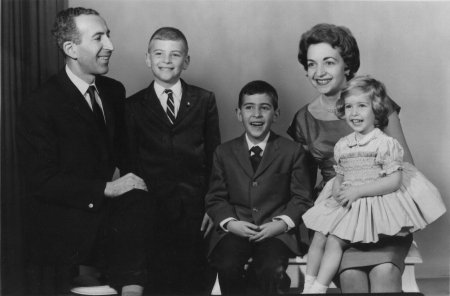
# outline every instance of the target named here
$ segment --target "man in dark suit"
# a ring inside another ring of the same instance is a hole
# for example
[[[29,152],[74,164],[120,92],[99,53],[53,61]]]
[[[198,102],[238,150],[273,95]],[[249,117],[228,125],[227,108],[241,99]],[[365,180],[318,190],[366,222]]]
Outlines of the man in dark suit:
[[[203,229],[207,232],[209,217],[205,216],[204,200],[208,187],[208,181],[211,169],[213,152],[220,143],[220,135],[217,110],[214,93],[188,84],[180,78],[181,72],[189,66],[188,46],[185,36],[176,28],[161,28],[154,33],[150,40],[146,60],[154,75],[155,79],[149,86],[126,100],[126,123],[129,148],[129,163],[132,171],[142,177],[147,185],[149,193],[157,202],[156,232],[149,248],[153,256],[149,259],[149,267],[151,291],[160,294],[202,294],[205,288],[206,247]]]
[[[17,141],[22,169],[25,179],[28,228],[28,258],[31,264],[43,266],[51,265],[68,266],[90,263],[105,267],[114,287],[119,288],[124,287],[123,293],[141,291],[145,281],[144,237],[141,227],[135,226],[145,224],[145,210],[151,209],[145,183],[137,175],[130,174],[112,181],[115,168],[124,169],[124,108],[125,90],[122,83],[100,75],[106,74],[113,48],[106,23],[95,10],[80,8],[70,8],[58,14],[52,32],[59,47],[65,55],[66,67],[28,97],[21,107],[17,125],[18,136]],[[65,294],[69,291],[58,291]]]
[[[218,270],[219,282],[222,294],[245,294],[245,266],[250,258],[253,258],[252,266],[256,273],[262,294],[288,293],[290,284],[290,280],[286,272],[289,257],[300,254],[299,244],[296,238],[302,214],[312,206],[309,179],[302,146],[285,138],[278,136],[270,130],[272,123],[277,121],[279,114],[277,93],[273,87],[264,81],[253,81],[244,86],[239,95],[238,119],[242,121],[246,132],[241,136],[219,146],[215,153],[209,191],[206,197],[206,206],[207,212],[214,222],[214,229],[210,244],[209,253],[210,263]]]

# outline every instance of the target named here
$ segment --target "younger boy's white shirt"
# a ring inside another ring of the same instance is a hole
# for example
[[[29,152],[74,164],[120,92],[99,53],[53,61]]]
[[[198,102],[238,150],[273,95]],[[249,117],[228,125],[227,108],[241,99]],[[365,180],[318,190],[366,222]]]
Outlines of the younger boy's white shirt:
[[[178,82],[171,87],[170,89],[173,93],[175,118],[177,116],[178,110],[179,110],[182,96],[182,87],[181,82],[179,79]],[[154,89],[157,96],[162,106],[164,111],[166,111],[167,107],[167,100],[168,96],[165,92],[166,88],[160,85],[155,81],[154,84]]]
[[[260,156],[262,157],[268,141],[270,135],[270,131],[263,141],[259,143],[256,145],[251,142],[249,138],[247,132],[245,135],[249,151],[252,147],[259,146],[262,150]],[[272,219],[274,221],[282,220],[287,224],[287,228],[286,232],[295,227],[295,224],[289,216],[285,215],[279,215],[281,216],[277,216]],[[231,217],[223,220],[220,224],[221,228],[226,232],[230,231],[224,227],[225,224],[230,221],[236,221],[238,220],[232,217]],[[255,154],[251,151],[249,156],[251,156]]]

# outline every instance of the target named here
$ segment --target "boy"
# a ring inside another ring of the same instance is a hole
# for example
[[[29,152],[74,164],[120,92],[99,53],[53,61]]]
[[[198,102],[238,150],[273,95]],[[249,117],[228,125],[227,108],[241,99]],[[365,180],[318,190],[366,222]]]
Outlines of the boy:
[[[222,294],[245,294],[245,273],[244,266],[252,256],[252,267],[255,271],[263,294],[287,293],[290,286],[290,280],[286,273],[288,258],[300,253],[296,237],[302,214],[312,206],[308,173],[302,146],[277,135],[270,130],[272,123],[276,122],[280,114],[276,90],[269,84],[263,81],[253,81],[244,86],[239,95],[239,107],[236,111],[238,120],[242,122],[245,129],[244,135],[219,146],[215,152],[209,192],[206,197],[206,206],[207,212],[214,222],[214,231],[210,243],[209,256],[212,266],[217,268]]]
[[[146,63],[153,73],[155,80],[146,88],[126,100],[126,121],[129,147],[128,160],[131,172],[139,172],[146,184],[151,198],[155,198],[157,205],[155,221],[156,225],[149,247],[149,258],[148,263],[150,292],[160,294],[199,294],[203,292],[202,285],[205,285],[204,270],[206,263],[206,245],[203,238],[212,226],[205,213],[204,199],[207,191],[214,149],[220,144],[220,136],[217,107],[213,93],[186,83],[180,77],[182,71],[188,68],[190,60],[187,39],[178,29],[166,27],[157,30],[151,37],[146,56]],[[207,228],[204,234],[200,231]]]

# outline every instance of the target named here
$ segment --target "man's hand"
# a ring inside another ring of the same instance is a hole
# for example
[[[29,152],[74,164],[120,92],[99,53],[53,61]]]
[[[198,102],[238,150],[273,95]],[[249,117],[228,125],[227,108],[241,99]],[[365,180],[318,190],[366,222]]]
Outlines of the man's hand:
[[[268,239],[276,236],[286,231],[288,228],[287,224],[282,220],[276,220],[278,221],[269,222],[259,226],[260,232],[250,238],[249,241],[254,242],[262,242]]]
[[[132,173],[128,173],[128,174],[116,180],[111,182],[107,182],[107,184],[104,192],[104,196],[113,198],[121,195],[133,189],[139,189],[147,191],[146,183],[140,178]]]
[[[259,229],[259,227],[249,222],[232,220],[227,223],[227,229],[232,233],[240,237],[248,238],[253,236],[257,234]]]
[[[337,198],[338,203],[343,207],[347,209],[351,208],[351,204],[360,198],[361,198],[358,186],[343,186],[341,185],[339,194]]]
[[[204,239],[206,237],[213,227],[213,222],[212,220],[206,212],[205,214],[202,222],[201,229],[200,229],[202,232],[205,231],[204,235]]]

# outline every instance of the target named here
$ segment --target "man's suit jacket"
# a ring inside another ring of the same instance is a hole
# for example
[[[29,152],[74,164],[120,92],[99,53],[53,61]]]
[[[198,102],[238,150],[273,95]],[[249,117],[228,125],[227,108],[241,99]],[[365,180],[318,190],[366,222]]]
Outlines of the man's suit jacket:
[[[59,73],[51,78],[23,102],[19,113],[17,125],[17,142],[21,166],[25,179],[24,188],[26,192],[25,203],[28,207],[27,217],[29,234],[27,244],[30,249],[31,260],[39,264],[78,264],[87,258],[92,248],[104,209],[104,190],[107,182],[111,180],[116,167],[123,167],[124,151],[124,109],[125,89],[121,83],[112,79],[100,76],[95,82],[101,98],[107,125],[107,132],[98,126],[93,113],[84,97],[68,77],[64,68]]]
[[[245,137],[245,133],[241,136],[219,146],[215,152],[209,191],[206,197],[206,207],[208,215],[213,219],[215,230],[211,239],[209,252],[211,252],[222,237],[228,234],[221,228],[220,223],[224,220],[231,217],[237,220],[249,222],[259,226],[271,221],[275,216],[286,215],[291,218],[296,227],[276,237],[282,241],[296,254],[300,252],[296,237],[298,233],[298,226],[301,222],[301,217],[312,205],[310,193],[310,186],[304,151],[301,145],[280,136],[271,132],[260,163],[255,173],[250,162],[249,148]]]
[[[212,163],[213,152],[220,143],[220,135],[217,110],[214,93],[205,90],[188,84],[181,80],[183,91],[179,110],[175,122],[171,124],[154,90],[154,82],[147,88],[137,93],[126,100],[126,109],[127,143],[129,144],[128,157],[129,170],[142,177],[146,184],[150,195],[156,198],[159,208],[160,218],[175,219],[180,215],[183,205],[189,216],[200,218],[205,214],[204,199],[208,188],[208,184]]]

